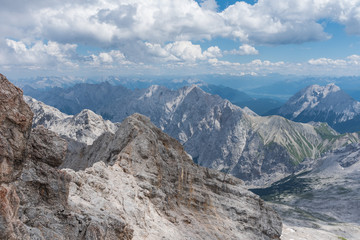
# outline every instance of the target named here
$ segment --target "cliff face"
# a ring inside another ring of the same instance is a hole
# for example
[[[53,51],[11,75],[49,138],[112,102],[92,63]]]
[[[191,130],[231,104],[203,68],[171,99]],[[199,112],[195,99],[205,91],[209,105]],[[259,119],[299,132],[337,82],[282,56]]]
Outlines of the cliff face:
[[[0,74],[0,148],[0,231],[0,239],[12,238],[16,236],[16,233],[21,231],[21,227],[22,225],[18,217],[18,211],[20,200],[16,192],[16,188],[13,183],[22,170],[23,162],[26,155],[26,147],[30,132],[32,117],[32,112],[22,99],[22,91],[18,88],[12,85],[4,76]]]
[[[222,239],[279,239],[282,225],[279,216],[257,196],[244,189],[240,180],[222,173],[195,165],[179,143],[154,126],[147,117],[137,114],[128,117],[120,126],[115,134],[105,133],[92,144],[73,157],[73,162],[82,166],[84,170],[77,171],[70,169],[58,170],[58,166],[66,164],[64,161],[69,142],[65,141],[57,135],[42,127],[37,127],[30,132],[32,114],[23,100],[21,91],[1,76],[0,99],[4,99],[0,109],[1,122],[0,135],[2,152],[1,159],[1,184],[0,239]],[[16,100],[6,101],[11,98]]]
[[[27,104],[22,99],[22,90],[11,84],[4,76],[0,74],[0,118],[0,129],[1,133],[0,138],[0,162],[1,166],[0,173],[0,182],[12,182],[21,168],[22,162],[25,157],[26,143],[29,137],[33,114]]]
[[[67,143],[56,134],[42,127],[35,128],[31,132],[32,119],[33,115],[29,107],[23,100],[22,91],[11,84],[4,76],[0,74],[0,162],[1,166],[0,197],[0,239],[20,240],[29,239],[101,239],[99,234],[92,230],[99,224],[110,226],[107,235],[112,237],[106,239],[132,239],[132,231],[125,222],[117,219],[99,218],[95,223],[90,220],[95,216],[79,214],[69,206],[68,201],[71,176],[64,171],[58,170],[57,167],[64,161],[67,149]]]

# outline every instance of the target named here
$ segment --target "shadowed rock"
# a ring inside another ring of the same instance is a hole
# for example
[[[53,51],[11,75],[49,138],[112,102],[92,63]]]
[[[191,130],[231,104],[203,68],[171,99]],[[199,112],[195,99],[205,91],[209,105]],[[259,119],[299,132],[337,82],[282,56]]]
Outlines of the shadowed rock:
[[[13,181],[19,171],[21,171],[21,166],[25,157],[26,143],[30,133],[33,114],[28,106],[24,101],[22,95],[22,90],[16,87],[9,82],[6,77],[0,74],[0,134],[0,182],[9,182]]]

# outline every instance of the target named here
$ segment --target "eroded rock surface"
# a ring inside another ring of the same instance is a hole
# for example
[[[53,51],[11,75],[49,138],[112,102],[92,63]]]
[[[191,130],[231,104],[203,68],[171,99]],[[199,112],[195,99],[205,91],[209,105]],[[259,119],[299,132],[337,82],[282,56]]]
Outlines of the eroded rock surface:
[[[0,239],[15,239],[23,230],[23,225],[18,216],[18,212],[20,201],[13,183],[21,172],[26,154],[26,149],[31,127],[32,113],[29,107],[22,99],[22,90],[16,87],[9,82],[6,77],[0,74],[0,185]]]
[[[22,90],[16,87],[9,82],[6,77],[0,74],[0,133],[1,131],[0,140],[0,182],[12,182],[17,175],[16,173],[21,170],[21,165],[25,157],[26,143],[29,136],[33,114],[27,104],[22,100]]]

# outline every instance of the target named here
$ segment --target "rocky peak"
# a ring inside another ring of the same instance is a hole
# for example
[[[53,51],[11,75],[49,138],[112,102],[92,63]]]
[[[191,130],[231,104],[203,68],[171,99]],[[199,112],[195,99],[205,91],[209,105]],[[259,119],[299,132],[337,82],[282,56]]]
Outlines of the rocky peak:
[[[42,125],[48,128],[51,126],[52,122],[60,121],[69,117],[70,115],[63,113],[56,108],[50,106],[45,104],[44,103],[33,98],[28,96],[24,96],[24,99],[26,103],[30,106],[32,112],[34,113],[32,126],[35,127],[39,125]]]
[[[88,109],[85,109],[76,115],[68,115],[59,111],[59,110],[53,107],[47,105],[30,97],[27,96],[23,98],[29,105],[34,114],[33,127],[39,126],[43,126],[48,129],[58,134],[88,145],[92,144],[95,139],[105,132],[109,132],[114,133],[117,129],[116,125],[109,121],[104,119],[99,115]]]
[[[332,127],[341,132],[347,131],[351,125],[358,125],[360,113],[360,104],[334,84],[329,84],[325,86],[313,85],[303,89],[290,98],[287,103],[280,108],[278,112],[281,115],[292,120],[304,122],[316,121],[321,122],[327,122]],[[352,123],[345,124],[345,122],[352,120]]]
[[[317,96],[321,98],[325,98],[326,97],[330,94],[340,91],[341,89],[333,83],[327,85],[326,86],[312,85],[306,88],[305,87],[304,96],[309,97],[313,96]]]
[[[94,112],[101,113],[109,119],[116,121],[122,121],[127,117],[136,112],[149,117],[154,124],[171,136],[179,140],[197,164],[230,173],[252,184],[256,181],[258,186],[274,180],[274,175],[280,174],[276,178],[292,173],[297,163],[306,158],[318,157],[325,150],[332,149],[338,145],[333,143],[340,139],[336,134],[323,134],[327,139],[323,139],[321,135],[311,126],[296,123],[275,117],[257,117],[247,109],[243,110],[218,96],[205,93],[195,85],[181,88],[175,91],[159,86],[155,86],[144,89],[131,90],[110,86],[106,92],[99,91],[100,85],[81,85],[68,89],[60,89],[56,91],[52,91],[41,98],[56,102],[64,108],[91,108]],[[299,105],[289,104],[291,114],[298,110],[290,108]],[[81,131],[79,135],[73,134],[73,140],[85,132]],[[335,101],[341,103],[343,97]],[[330,95],[342,93],[338,91]],[[92,103],[89,99],[97,99]],[[328,97],[324,100],[332,100]],[[343,104],[350,109],[349,105]],[[328,139],[332,137],[334,141]],[[318,119],[309,119],[314,121]]]
[[[304,111],[308,109],[312,109],[319,105],[320,104],[321,105],[325,103],[325,101],[331,103],[325,98],[335,98],[334,94],[335,94],[342,90],[337,86],[334,84],[329,84],[325,86],[313,85],[312,85],[304,89],[297,94],[289,100],[289,104],[294,104],[292,105],[299,106],[300,104],[300,108],[295,112],[294,111],[293,117],[296,117]],[[345,92],[344,95],[346,95]]]

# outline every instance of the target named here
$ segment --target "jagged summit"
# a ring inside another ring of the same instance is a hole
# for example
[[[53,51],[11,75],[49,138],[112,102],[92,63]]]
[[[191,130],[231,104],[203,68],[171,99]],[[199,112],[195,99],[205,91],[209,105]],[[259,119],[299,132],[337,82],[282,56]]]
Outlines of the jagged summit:
[[[341,90],[340,87],[339,87],[333,83],[331,83],[324,86],[316,85],[318,84],[307,86],[304,90],[304,95],[308,96],[315,95],[319,96],[319,98],[324,98],[328,96],[330,94],[337,92]]]
[[[105,132],[110,132],[114,133],[117,129],[116,125],[109,121],[104,119],[99,115],[88,109],[84,109],[79,113],[75,115],[68,115],[59,111],[59,110],[53,107],[47,105],[30,97],[26,96],[25,95],[24,99],[29,105],[34,114],[33,127],[39,126],[41,125],[48,129],[57,133],[60,135],[68,137],[72,139],[89,145],[92,144],[95,139]]]
[[[326,122],[340,132],[360,130],[353,127],[359,121],[360,111],[360,102],[358,102],[351,97],[334,84],[329,84],[325,86],[312,85],[300,91],[288,100],[288,102],[279,109],[278,114],[295,121],[306,122],[314,121],[321,122]]]

